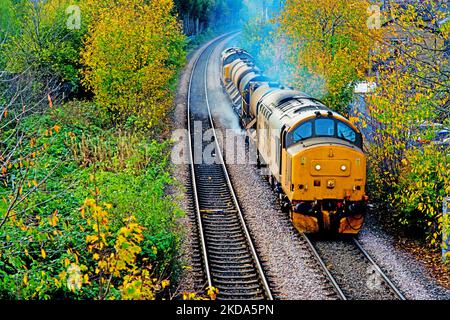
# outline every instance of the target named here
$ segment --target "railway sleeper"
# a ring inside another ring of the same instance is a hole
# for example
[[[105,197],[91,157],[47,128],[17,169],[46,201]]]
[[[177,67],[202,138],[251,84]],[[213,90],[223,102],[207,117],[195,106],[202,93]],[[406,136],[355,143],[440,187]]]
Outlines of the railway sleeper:
[[[212,231],[220,235],[227,235],[231,233],[236,233],[241,232],[241,228],[240,224],[237,223],[233,223],[235,224],[227,226],[226,224],[225,226],[218,223],[214,224],[213,224],[209,222],[208,223],[204,223],[205,229],[208,228]]]
[[[218,273],[220,274],[213,274],[213,278],[216,279],[220,279],[230,281],[231,284],[233,280],[234,281],[243,281],[251,279],[252,280],[259,280],[259,276],[256,272],[252,271],[254,272],[246,272],[245,274],[233,275],[229,275]]]
[[[211,257],[215,256],[216,257],[225,257],[229,259],[235,257],[247,256],[250,254],[249,253],[248,249],[231,250],[223,251],[212,250],[208,249],[208,252]]]
[[[211,270],[214,272],[229,272],[227,271],[234,272],[254,272],[254,266],[252,265],[247,265],[243,266],[238,264],[234,265],[230,265],[225,267],[216,265],[217,266],[211,266]]]
[[[218,230],[218,228],[210,228],[215,230],[205,230],[204,233],[208,235],[208,234],[213,235],[221,236],[221,238],[226,238],[230,236],[233,236],[242,235],[242,231],[240,229],[226,230]],[[205,229],[207,229],[206,227]]]
[[[207,235],[208,239],[209,240],[213,242],[222,242],[233,243],[237,242],[246,244],[247,240],[246,239],[242,233],[228,234],[217,234],[213,232],[210,232],[204,231],[205,235]]]
[[[208,245],[208,247],[211,251],[226,250],[242,250],[247,248],[244,244],[238,243],[234,243],[224,244],[221,243],[217,244],[212,244]]]
[[[239,297],[247,299],[255,299],[259,297],[262,297],[260,298],[264,299],[264,294],[262,290],[245,291],[239,292],[229,292],[223,291],[221,292],[219,288],[219,292],[218,296],[223,297],[225,296],[231,298],[231,297],[235,297],[235,298]]]
[[[253,259],[249,258],[250,257],[245,257],[233,259],[235,261],[225,261],[219,257],[210,257],[209,259],[210,263],[214,263],[218,265],[233,265],[237,263],[242,264],[253,264]]]
[[[251,286],[255,286],[260,287],[261,285],[259,281],[259,280],[254,279],[256,280],[251,281],[241,280],[234,280],[232,284],[232,285]],[[216,286],[221,285],[223,285],[227,287],[231,285],[229,280],[216,280],[215,283]]]

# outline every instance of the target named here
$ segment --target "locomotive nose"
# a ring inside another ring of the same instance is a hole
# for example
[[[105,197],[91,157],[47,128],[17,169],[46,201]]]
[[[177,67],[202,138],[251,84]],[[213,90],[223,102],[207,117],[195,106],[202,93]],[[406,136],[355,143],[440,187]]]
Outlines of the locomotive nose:
[[[332,176],[341,177],[347,177],[351,175],[351,162],[348,160],[331,160],[326,159],[322,160],[312,160],[310,172],[312,176],[327,176],[334,177]]]

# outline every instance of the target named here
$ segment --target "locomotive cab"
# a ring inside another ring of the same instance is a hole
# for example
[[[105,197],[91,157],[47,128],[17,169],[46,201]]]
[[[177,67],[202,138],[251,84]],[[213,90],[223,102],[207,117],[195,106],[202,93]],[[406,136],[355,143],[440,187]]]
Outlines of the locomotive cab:
[[[303,232],[324,232],[328,231],[353,234],[358,232],[362,226],[365,208],[365,187],[366,159],[362,149],[362,134],[344,118],[334,115],[323,115],[319,112],[314,116],[303,120],[285,134],[285,173],[282,177],[282,183],[283,189],[291,201],[291,214],[294,225]]]

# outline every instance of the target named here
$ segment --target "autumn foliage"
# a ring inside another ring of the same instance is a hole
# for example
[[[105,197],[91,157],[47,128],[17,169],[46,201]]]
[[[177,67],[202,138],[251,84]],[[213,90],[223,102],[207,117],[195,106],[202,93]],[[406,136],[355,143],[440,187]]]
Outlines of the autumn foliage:
[[[244,28],[244,47],[249,49],[260,61],[270,75],[277,77],[285,83],[321,99],[333,109],[349,116],[362,130],[365,135],[365,148],[369,158],[369,182],[368,189],[377,214],[383,220],[400,228],[436,247],[440,244],[440,234],[445,227],[442,217],[442,200],[450,194],[450,163],[448,145],[438,139],[439,132],[450,127],[449,96],[449,21],[445,19],[448,9],[445,4],[437,1],[423,1],[413,4],[391,2],[391,7],[382,8],[371,1],[359,0],[315,1],[287,0],[279,16],[267,22],[255,17]],[[355,95],[354,88],[359,83],[364,83],[371,89],[361,95]]]
[[[11,20],[0,24],[0,299],[153,299],[168,295],[167,288],[176,277],[180,267],[177,257],[181,234],[176,221],[183,214],[165,190],[174,182],[169,171],[169,142],[147,130],[162,126],[171,107],[175,77],[184,60],[184,39],[172,10],[172,1],[137,1],[51,0],[39,2],[3,0],[0,15]],[[76,10],[67,12],[68,5],[78,5],[81,13],[79,28],[69,29],[66,24]]]
[[[83,84],[93,92],[98,106],[107,110],[118,124],[123,124],[130,120],[146,128],[151,128],[160,123],[171,107],[172,103],[171,89],[178,69],[184,60],[184,53],[183,49],[184,39],[180,26],[175,17],[168,14],[173,8],[172,0],[153,0],[148,2],[140,0],[121,0],[100,9],[90,27],[89,32],[82,55],[82,60],[85,66]]]
[[[445,13],[435,2],[425,1],[421,7],[405,6],[392,6],[391,11],[385,18],[387,22],[383,30],[385,41],[379,42],[375,48],[372,60],[377,66],[377,73],[367,79],[377,84],[378,88],[366,96],[368,111],[361,124],[370,126],[375,130],[368,149],[371,160],[372,191],[377,200],[393,213],[396,220],[413,232],[425,235],[431,244],[438,245],[443,226],[442,213],[442,204],[444,197],[450,195],[450,162],[448,146],[437,139],[439,132],[449,126],[449,100],[448,91],[450,87],[448,57],[445,49],[448,33],[439,22],[445,18]],[[395,39],[394,43],[388,39]]]
[[[369,54],[375,39],[379,36],[379,31],[373,28],[367,28],[369,1],[362,0],[342,1],[325,1],[287,0],[279,15],[268,21],[259,17],[254,17],[244,27],[244,46],[254,54],[267,69],[266,73],[288,85],[296,88],[323,100],[331,107],[344,113],[348,112],[348,105],[352,98],[354,84],[364,76],[369,67]]]

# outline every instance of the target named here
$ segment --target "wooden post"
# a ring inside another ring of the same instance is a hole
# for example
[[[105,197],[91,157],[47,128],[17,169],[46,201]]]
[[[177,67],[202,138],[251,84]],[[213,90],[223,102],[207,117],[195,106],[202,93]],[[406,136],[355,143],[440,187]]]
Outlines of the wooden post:
[[[450,261],[450,236],[449,231],[450,225],[450,218],[449,209],[450,201],[450,197],[445,197],[443,203],[443,223],[442,244],[442,259],[445,263],[446,262]]]

